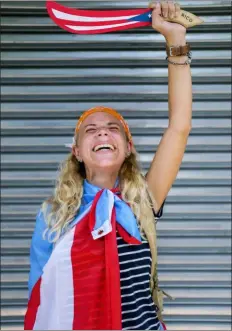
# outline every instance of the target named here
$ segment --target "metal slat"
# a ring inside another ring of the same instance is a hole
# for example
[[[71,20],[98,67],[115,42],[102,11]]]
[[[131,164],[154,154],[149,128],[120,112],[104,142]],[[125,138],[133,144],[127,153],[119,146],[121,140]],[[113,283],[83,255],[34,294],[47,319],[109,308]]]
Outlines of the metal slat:
[[[134,52],[122,51],[118,51],[118,55],[115,51],[102,52],[98,51],[87,51],[83,52],[79,51],[69,51],[64,52],[60,51],[50,51],[46,53],[42,51],[37,51],[35,57],[33,53],[24,51],[18,52],[2,52],[2,67],[31,67],[31,66],[39,68],[44,67],[54,68],[55,67],[83,67],[88,66],[89,68],[94,67],[118,67],[125,66],[133,68],[148,66],[148,67],[155,66],[166,66],[165,55],[163,51],[149,50],[146,51],[142,50],[136,51],[136,59],[134,59]],[[195,49],[194,54],[194,59],[192,62],[192,67],[199,65],[200,66],[230,66],[230,62],[231,54],[230,50],[218,50],[214,52],[210,50],[199,51]],[[228,45],[228,40],[226,42]]]
[[[115,100],[119,101],[128,100],[135,100],[139,101],[146,100],[150,101],[155,98],[158,100],[167,100],[167,96],[168,90],[167,86],[147,84],[139,85],[107,85],[103,84],[93,85],[61,85],[57,86],[51,85],[46,86],[44,85],[29,85],[25,90],[25,86],[15,85],[10,88],[7,86],[2,86],[2,101],[20,101],[24,100],[31,101],[57,101],[61,100],[64,101],[77,100],[85,101],[88,99],[97,103],[103,103],[106,101],[112,100],[112,104]],[[217,101],[221,99],[227,100],[231,100],[231,88],[230,84],[210,84],[206,85],[200,84],[195,84],[193,87],[193,96],[195,100],[215,100]]]
[[[130,34],[116,33],[90,36],[88,35],[58,34],[43,34],[39,33],[35,34],[31,33],[23,34],[11,34],[3,33],[1,37],[3,50],[9,50],[7,53],[3,53],[2,65],[8,65],[7,56],[11,50],[20,49],[20,51],[17,55],[20,60],[20,54],[24,49],[37,51],[40,56],[39,51],[44,50],[50,52],[55,49],[57,53],[52,53],[53,59],[58,53],[57,48],[62,50],[63,58],[66,55],[67,60],[71,60],[69,55],[70,49],[77,52],[76,63],[79,56],[83,55],[84,51],[87,59],[94,51],[94,59],[97,60],[97,55],[105,56],[98,51],[106,50],[107,54],[105,61],[109,60],[112,50],[117,49],[117,53],[113,52],[113,54],[122,64],[122,60],[125,50],[136,51],[136,58],[138,58],[141,48],[150,51],[151,56],[150,61],[155,57],[157,63],[158,59],[164,59],[164,52],[159,50],[164,48],[165,41],[164,37],[154,31],[148,31],[144,34],[131,32]],[[207,31],[201,34],[193,32],[186,35],[187,40],[191,45],[193,51],[193,65],[197,59],[202,57],[202,51],[211,58],[211,62],[216,56],[207,50],[215,49],[220,58],[227,52],[219,52],[220,48],[227,50],[231,50],[231,39],[230,34],[227,29],[227,32],[211,32]],[[121,57],[116,57],[119,52]],[[91,62],[86,65],[91,67]],[[133,62],[137,60],[133,56]],[[218,65],[218,59],[214,65]],[[165,60],[162,64],[166,66]],[[30,56],[31,61],[34,59]],[[228,52],[228,57],[231,55]],[[112,62],[109,64],[112,66]],[[40,55],[45,56],[45,54]]]
[[[58,3],[62,4],[68,7],[77,8],[82,9],[80,8],[105,9],[112,9],[116,8],[120,9],[131,8],[147,8],[148,3],[145,1],[136,0],[132,3],[129,1],[118,0],[113,2],[109,0],[107,1],[96,0],[88,1],[88,3],[84,0],[77,1],[75,0],[68,1],[58,1]],[[182,0],[178,3],[180,3],[182,8],[194,11],[195,15],[199,14],[208,13],[212,15],[214,13],[227,15],[232,3],[228,0],[217,0],[213,1],[209,0],[204,0],[204,2],[196,0],[194,2],[186,0]],[[43,2],[39,1],[34,1],[28,2],[27,0],[21,1],[16,1],[2,0],[2,10],[4,14],[12,14],[21,15],[30,13],[36,15],[41,14],[45,14],[46,10]]]
[[[15,85],[20,84],[26,85],[29,84],[51,84],[55,85],[70,84],[83,84],[83,82],[90,84],[99,84],[102,82],[110,84],[131,84],[129,83],[139,84],[168,83],[168,68],[161,68],[149,69],[147,68],[134,70],[126,68],[120,69],[105,69],[103,72],[102,69],[83,69],[81,68],[77,69],[73,68],[59,69],[52,69],[48,71],[47,69],[20,69],[2,69],[1,76],[2,84],[11,84]],[[231,79],[231,75],[227,68],[215,67],[217,68],[192,68],[192,79],[193,83],[207,83],[214,81],[220,77],[221,83],[230,83]]]
[[[6,103],[2,102],[1,113],[2,119],[25,119],[27,120],[36,118],[37,119],[66,119],[64,120],[74,119],[73,126],[77,119],[83,111],[96,106],[96,103],[86,102],[50,102],[18,102],[18,103],[8,102]],[[151,118],[149,119],[158,118],[165,118],[167,121],[168,113],[168,107],[167,102],[159,101],[147,101],[146,100],[139,102],[131,102],[127,101],[123,102],[114,101],[114,108],[118,110],[126,118],[133,118],[138,119]],[[193,118],[218,118],[222,119],[226,117],[231,118],[231,102],[222,100],[213,102],[207,99],[207,103],[203,101],[193,101]],[[112,102],[106,100],[103,105],[112,107]]]

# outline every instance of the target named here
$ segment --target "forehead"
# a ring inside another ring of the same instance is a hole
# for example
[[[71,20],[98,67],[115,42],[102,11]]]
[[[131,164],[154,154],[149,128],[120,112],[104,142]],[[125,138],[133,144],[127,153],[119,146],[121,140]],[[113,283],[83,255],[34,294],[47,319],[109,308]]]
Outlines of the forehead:
[[[106,124],[110,122],[113,122],[118,124],[121,126],[122,126],[120,121],[112,115],[108,113],[104,112],[97,112],[88,116],[83,122],[81,126],[81,127],[85,126],[89,124],[94,124],[99,125]]]

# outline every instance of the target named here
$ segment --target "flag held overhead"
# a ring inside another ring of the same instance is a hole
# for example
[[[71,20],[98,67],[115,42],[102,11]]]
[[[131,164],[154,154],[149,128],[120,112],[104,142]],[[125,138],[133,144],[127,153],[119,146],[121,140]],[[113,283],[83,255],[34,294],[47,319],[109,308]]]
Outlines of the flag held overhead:
[[[54,22],[57,25],[61,28],[69,32],[77,34],[96,34],[129,29],[144,26],[148,26],[152,24],[152,9],[138,9],[116,10],[88,10],[68,8],[53,1],[47,1],[46,5],[49,16]],[[203,23],[203,20],[193,14],[183,10],[181,10],[179,16],[173,19],[167,18],[163,18],[167,21],[181,24],[187,28]]]

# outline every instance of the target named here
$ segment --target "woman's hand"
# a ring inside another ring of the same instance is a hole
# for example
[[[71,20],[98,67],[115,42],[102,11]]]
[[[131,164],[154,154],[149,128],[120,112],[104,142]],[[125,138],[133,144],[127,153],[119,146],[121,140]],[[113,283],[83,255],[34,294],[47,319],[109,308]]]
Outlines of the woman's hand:
[[[149,4],[149,8],[153,9],[152,14],[152,27],[163,35],[167,41],[174,41],[183,40],[183,38],[185,38],[186,33],[186,29],[183,25],[176,23],[165,21],[165,19],[173,19],[178,16],[180,15],[180,5],[171,1],[165,1],[167,2],[161,1],[163,2],[152,2]]]

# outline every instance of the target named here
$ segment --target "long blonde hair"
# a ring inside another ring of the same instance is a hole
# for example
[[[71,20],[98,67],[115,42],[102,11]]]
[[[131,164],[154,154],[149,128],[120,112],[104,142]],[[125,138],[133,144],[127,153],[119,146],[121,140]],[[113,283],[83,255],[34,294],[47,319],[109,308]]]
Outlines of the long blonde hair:
[[[70,154],[66,160],[61,164],[59,176],[58,176],[53,196],[44,202],[42,206],[49,232],[49,237],[52,242],[56,242],[59,238],[61,234],[72,220],[80,207],[83,194],[83,182],[86,177],[85,167],[83,163],[78,161],[74,155]],[[129,203],[132,210],[140,226],[141,233],[149,231],[154,222],[154,217],[152,208],[156,208],[156,202],[149,191],[144,177],[141,172],[139,164],[135,150],[132,150],[130,156],[125,159],[118,174],[120,188],[122,197],[125,202]]]

